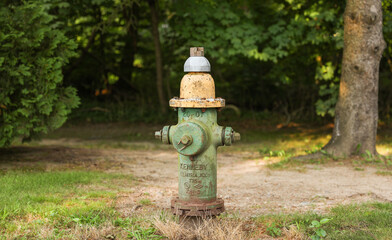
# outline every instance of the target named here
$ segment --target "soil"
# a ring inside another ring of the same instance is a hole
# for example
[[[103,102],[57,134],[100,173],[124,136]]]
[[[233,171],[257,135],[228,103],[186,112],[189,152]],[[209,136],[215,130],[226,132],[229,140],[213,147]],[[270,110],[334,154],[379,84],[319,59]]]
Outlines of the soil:
[[[227,212],[241,216],[248,217],[263,214],[314,211],[322,213],[339,204],[357,203],[371,201],[392,202],[392,177],[376,175],[377,168],[365,166],[363,171],[357,171],[352,166],[342,165],[338,162],[324,165],[305,165],[300,171],[292,170],[272,170],[268,168],[264,160],[255,160],[255,154],[249,152],[227,153],[218,153],[218,195],[224,199]],[[150,151],[140,150],[112,149],[88,149],[68,147],[48,146],[38,147],[16,147],[0,150],[0,169],[19,169],[40,168],[44,170],[61,169],[78,169],[101,170],[135,175],[137,181],[134,186],[130,186],[129,190],[118,197],[117,204],[120,211],[126,214],[136,211],[145,207],[139,201],[143,199],[150,199],[153,207],[157,209],[168,209],[170,205],[170,199],[177,194],[177,153],[173,150],[154,150]]]

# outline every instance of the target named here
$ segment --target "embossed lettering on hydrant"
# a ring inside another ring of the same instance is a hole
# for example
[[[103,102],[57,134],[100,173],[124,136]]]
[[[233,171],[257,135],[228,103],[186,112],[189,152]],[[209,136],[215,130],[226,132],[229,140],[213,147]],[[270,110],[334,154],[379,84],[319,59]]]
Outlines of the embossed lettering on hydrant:
[[[181,169],[186,170],[205,170],[207,169],[207,165],[203,164],[187,164],[181,163],[180,166]]]

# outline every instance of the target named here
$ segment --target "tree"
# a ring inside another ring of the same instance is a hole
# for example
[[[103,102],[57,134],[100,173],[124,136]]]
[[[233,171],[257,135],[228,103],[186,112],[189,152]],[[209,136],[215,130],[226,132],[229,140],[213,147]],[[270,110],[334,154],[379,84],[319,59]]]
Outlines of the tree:
[[[156,66],[156,84],[160,107],[162,113],[166,113],[167,111],[167,101],[165,101],[164,93],[163,88],[163,72],[162,55],[161,48],[159,31],[158,26],[159,23],[157,11],[157,1],[155,0],[150,0],[148,1],[149,5],[151,14],[152,34],[154,41],[155,54]]]
[[[342,73],[340,82],[339,97],[336,107],[335,114],[335,123],[332,137],[328,144],[324,147],[325,151],[336,156],[348,156],[356,153],[359,154],[367,151],[373,154],[377,154],[376,147],[375,148],[378,122],[378,97],[379,67],[381,58],[383,51],[386,46],[383,36],[382,26],[382,9],[381,0],[348,0],[344,15],[344,45],[342,65]]]
[[[47,14],[45,5],[38,1],[19,4],[0,4],[0,123],[0,148],[9,145],[15,137],[21,136],[25,141],[61,126],[65,121],[72,108],[76,107],[79,103],[79,99],[76,95],[76,89],[69,87],[62,87],[62,67],[67,64],[69,58],[76,55],[75,51],[76,45],[73,41],[67,38],[54,20],[54,16]]]

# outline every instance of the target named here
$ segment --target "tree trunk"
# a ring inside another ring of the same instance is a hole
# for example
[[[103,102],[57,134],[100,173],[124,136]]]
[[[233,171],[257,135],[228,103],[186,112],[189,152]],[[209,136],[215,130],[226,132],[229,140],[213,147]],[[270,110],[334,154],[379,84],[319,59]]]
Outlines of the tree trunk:
[[[377,154],[376,147],[376,139],[378,119],[378,94],[379,66],[383,50],[386,45],[383,38],[382,27],[382,11],[381,0],[347,0],[347,3],[344,15],[344,44],[341,79],[340,83],[339,98],[335,110],[335,123],[332,137],[328,144],[324,147],[325,151],[335,156],[345,157],[355,154],[360,154],[368,151],[373,154]]]
[[[154,41],[155,50],[156,68],[156,78],[157,91],[159,100],[160,108],[162,113],[166,113],[167,111],[167,107],[168,103],[165,100],[163,86],[163,72],[162,57],[160,41],[159,35],[158,24],[158,20],[157,7],[156,0],[148,0],[151,14],[152,28],[152,34]]]
[[[139,6],[135,3],[132,2],[132,4],[123,4],[122,9],[122,15],[125,22],[126,34],[123,40],[125,44],[122,50],[122,56],[120,66],[121,75],[119,80],[114,86],[118,94],[126,96],[126,98],[130,98],[132,96],[129,92],[129,85],[132,85],[133,76],[135,55],[137,51],[138,37],[138,32]]]

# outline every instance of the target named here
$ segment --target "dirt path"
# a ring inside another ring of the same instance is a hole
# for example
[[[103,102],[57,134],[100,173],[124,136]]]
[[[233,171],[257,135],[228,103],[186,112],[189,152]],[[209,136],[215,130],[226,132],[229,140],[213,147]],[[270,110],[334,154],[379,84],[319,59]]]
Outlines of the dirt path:
[[[368,168],[363,171],[356,171],[351,167],[336,164],[322,165],[307,165],[304,171],[299,172],[290,170],[281,171],[271,170],[265,166],[265,161],[247,160],[253,155],[249,153],[219,153],[218,158],[218,195],[224,199],[227,211],[242,216],[254,216],[258,214],[314,210],[318,212],[323,212],[336,205],[342,203],[373,201],[392,201],[392,177],[376,175],[377,168]],[[113,172],[130,173],[138,179],[138,184],[130,187],[130,192],[119,197],[118,204],[123,212],[133,211],[139,207],[141,199],[150,199],[156,208],[170,208],[170,199],[177,194],[177,155],[174,150],[138,151],[119,149],[111,149],[99,150],[49,146],[45,147],[12,148],[0,153],[0,169],[26,167],[36,167],[48,169],[68,168],[98,169]]]
[[[376,169],[372,168],[362,171],[356,171],[351,167],[337,165],[332,166],[308,165],[304,172],[292,171],[271,171],[263,163],[252,160],[243,160],[250,155],[246,153],[234,154],[222,154],[218,157],[219,166],[218,173],[218,195],[224,199],[227,211],[244,216],[249,216],[270,213],[314,210],[318,212],[323,212],[340,203],[347,203],[373,201],[392,201],[392,177],[375,175]],[[154,151],[150,152],[140,151],[131,152],[123,151],[117,151],[122,159],[116,159],[122,162],[123,166],[119,171],[126,173],[130,172],[140,180],[140,184],[135,188],[131,198],[122,200],[135,207],[140,199],[149,198],[160,208],[170,208],[170,198],[177,194],[177,154],[173,151]]]

